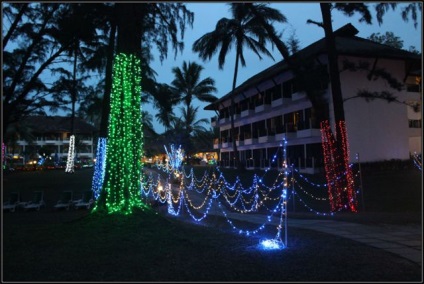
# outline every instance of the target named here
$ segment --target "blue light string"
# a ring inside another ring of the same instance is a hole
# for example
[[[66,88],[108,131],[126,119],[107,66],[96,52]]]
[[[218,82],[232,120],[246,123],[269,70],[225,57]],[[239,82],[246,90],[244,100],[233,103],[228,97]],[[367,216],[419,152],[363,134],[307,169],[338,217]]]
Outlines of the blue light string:
[[[99,137],[98,140],[96,155],[96,162],[94,167],[94,171],[92,183],[92,189],[94,196],[95,200],[97,200],[100,195],[100,194],[103,184],[105,173],[106,165],[106,161],[107,151],[106,153],[107,138]]]

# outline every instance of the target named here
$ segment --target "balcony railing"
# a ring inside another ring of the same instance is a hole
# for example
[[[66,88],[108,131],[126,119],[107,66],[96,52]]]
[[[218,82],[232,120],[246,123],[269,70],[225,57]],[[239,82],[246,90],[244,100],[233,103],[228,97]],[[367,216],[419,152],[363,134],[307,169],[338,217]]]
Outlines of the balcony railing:
[[[306,98],[306,93],[302,91],[303,92],[296,92],[292,94],[292,101],[299,100],[305,98]]]

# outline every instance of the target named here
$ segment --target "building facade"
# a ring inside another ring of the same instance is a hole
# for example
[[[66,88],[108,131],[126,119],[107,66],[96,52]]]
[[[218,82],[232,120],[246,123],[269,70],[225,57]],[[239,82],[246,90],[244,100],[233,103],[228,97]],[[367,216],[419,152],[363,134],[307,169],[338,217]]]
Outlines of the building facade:
[[[41,156],[40,150],[45,149],[50,157],[59,161],[66,160],[69,148],[69,141],[71,134],[71,117],[53,116],[28,116],[21,120],[19,123],[25,127],[27,134],[30,138],[23,139],[22,134],[17,133],[16,139],[9,139],[6,151],[8,156],[19,160],[24,164]],[[94,137],[97,131],[96,128],[79,118],[75,117],[74,124],[74,130],[76,145],[76,158],[84,160],[95,159],[95,152]]]
[[[421,153],[422,137],[421,103],[422,99],[421,64],[421,56],[354,36],[359,32],[350,23],[334,32],[335,36],[340,72],[340,78],[344,104],[345,119],[350,150],[350,162],[355,162],[359,156],[362,163],[396,159],[409,159],[411,153]],[[211,119],[212,127],[218,127],[220,135],[214,142],[214,148],[219,150],[219,163],[223,166],[234,166],[234,153],[231,132],[231,99],[235,107],[234,121],[235,137],[239,158],[248,168],[282,167],[282,145],[284,138],[287,142],[287,162],[305,172],[316,172],[323,168],[322,142],[320,124],[315,118],[312,103],[298,85],[292,72],[283,60],[248,79],[231,92],[204,108],[216,111],[220,115]],[[298,59],[304,57],[312,57],[323,66],[327,67],[327,56],[325,50],[325,39],[321,39],[293,55]],[[323,87],[329,121],[334,131],[334,112],[330,85]],[[384,99],[361,97],[357,95],[365,90],[369,94],[380,92],[390,93],[397,99],[390,102]],[[382,80],[383,74],[389,74],[403,85],[400,89],[394,89],[389,86],[388,80]]]

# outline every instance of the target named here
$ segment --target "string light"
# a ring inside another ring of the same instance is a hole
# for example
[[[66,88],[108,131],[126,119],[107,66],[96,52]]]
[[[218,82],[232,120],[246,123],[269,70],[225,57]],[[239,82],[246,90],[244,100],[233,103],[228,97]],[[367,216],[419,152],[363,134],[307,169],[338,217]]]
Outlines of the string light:
[[[2,165],[5,165],[5,148],[6,148],[4,143],[2,141]]]
[[[422,163],[421,156],[419,156],[415,151],[413,156],[412,156],[415,167],[419,170],[422,171]]]
[[[349,151],[349,147],[347,135],[346,125],[344,121],[339,121],[339,126],[341,135],[343,155],[344,169],[346,169],[346,186],[345,195],[347,195],[347,202],[349,207],[352,212],[357,212],[357,207],[358,207],[355,190],[354,189],[354,181],[352,171],[350,167],[349,166],[349,158],[350,154]]]
[[[107,138],[103,137],[99,137],[98,139],[96,155],[96,162],[95,164],[93,177],[92,184],[92,189],[94,196],[95,200],[97,200],[100,194],[103,185],[105,173],[106,165],[106,160],[107,152],[106,150]]]
[[[301,180],[314,187],[325,188],[332,184],[337,189],[336,181],[343,179],[333,171],[334,177],[328,184],[314,184],[292,167],[292,178],[288,180],[289,169],[287,162],[287,141],[284,140],[282,169],[271,186],[264,185],[263,178],[254,174],[252,184],[244,188],[238,176],[233,183],[228,182],[218,167],[216,168],[219,174],[217,178],[215,172],[205,172],[200,179],[195,176],[192,167],[188,173],[181,166],[178,159],[177,149],[173,147],[168,152],[166,165],[158,163],[157,168],[162,170],[169,175],[165,182],[166,186],[163,186],[159,174],[155,183],[153,175],[150,175],[146,181],[146,187],[140,191],[147,198],[149,194],[160,203],[167,203],[169,214],[176,216],[182,214],[183,210],[196,222],[200,222],[207,218],[212,207],[215,202],[217,208],[230,226],[240,234],[248,236],[255,235],[265,228],[266,224],[273,220],[273,215],[280,213],[277,235],[274,239],[261,241],[260,246],[264,249],[279,249],[287,247],[287,201],[291,198],[286,195],[290,181],[293,189],[293,197],[297,197],[309,210],[324,216],[328,215],[332,216],[343,208],[336,209],[329,212],[320,212],[311,208],[297,194],[294,187],[299,187],[302,192],[318,201],[328,202],[328,199],[315,197],[315,193],[309,193],[293,176],[297,173]],[[262,208],[266,209],[269,213],[268,215],[259,215],[264,217],[264,222],[254,229],[248,230],[235,225],[230,214],[225,207],[229,207],[233,211],[244,214],[255,212]],[[172,187],[171,181],[177,168],[181,176],[179,186]],[[331,137],[324,133],[325,141],[331,141]],[[193,199],[190,193],[196,194],[200,198]],[[352,172],[352,165],[348,165],[348,169]],[[267,206],[268,201],[272,206]],[[346,144],[345,149],[349,150]],[[333,151],[330,147],[328,151]]]
[[[67,164],[65,170],[66,173],[74,173],[74,169],[75,149],[75,135],[71,135],[70,138],[69,142],[69,146],[67,158]]]
[[[142,163],[141,159],[143,152],[143,142],[141,118],[141,74],[140,61],[135,55],[119,54],[115,58],[113,73],[113,80],[111,96],[111,105],[108,130],[106,165],[106,173],[99,199],[102,202],[97,202],[94,211],[103,208],[109,213],[113,213],[117,212],[125,214],[131,214],[135,208],[148,208],[142,201],[140,189],[142,184]]]
[[[331,211],[339,211],[344,208],[357,213],[357,205],[356,194],[354,190],[354,183],[352,171],[349,165],[349,148],[348,144],[346,126],[344,121],[340,121],[336,126],[340,133],[340,137],[337,138],[341,140],[341,149],[337,149],[337,144],[330,128],[328,120],[321,122],[321,130],[322,144],[324,156],[325,169],[328,188],[329,201],[331,206]],[[342,168],[346,170],[343,172],[339,171]],[[341,158],[340,155],[338,150],[341,150]]]

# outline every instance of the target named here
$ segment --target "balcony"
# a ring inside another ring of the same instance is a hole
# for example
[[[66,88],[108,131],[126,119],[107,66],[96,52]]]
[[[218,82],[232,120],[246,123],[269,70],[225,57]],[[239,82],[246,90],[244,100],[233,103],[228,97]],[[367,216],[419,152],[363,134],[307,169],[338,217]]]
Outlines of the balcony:
[[[241,117],[245,117],[248,116],[253,115],[255,111],[252,109],[246,109],[248,110],[243,110],[240,115]]]
[[[244,144],[244,140],[241,141],[237,140],[236,143],[237,146],[243,146]]]
[[[244,141],[244,145],[248,145],[257,144],[257,140],[259,139],[255,138],[248,138],[250,139],[245,139]]]
[[[270,109],[271,107],[271,105],[267,104],[261,104],[263,105],[259,105],[255,107],[255,113],[257,113],[265,111]]]
[[[46,138],[45,141],[46,144],[60,144],[61,142],[61,140],[60,139]]]
[[[285,133],[276,133],[274,137],[275,141],[283,141],[286,137]]]
[[[292,101],[294,101],[306,98],[307,97],[305,92],[301,91],[303,92],[296,92],[292,94]]]
[[[320,137],[321,135],[321,133],[319,129],[304,129],[302,130],[298,130],[297,133],[297,138],[315,137]]]
[[[230,121],[229,117],[224,117],[219,119],[219,123],[222,124],[226,123]]]
[[[278,98],[280,99],[273,100],[271,103],[271,107],[274,107],[272,108],[283,105],[284,100],[282,99],[284,98]]]
[[[271,142],[274,141],[275,137],[276,136],[272,136],[269,135],[265,136],[261,136],[258,138],[258,142],[261,143]]]

